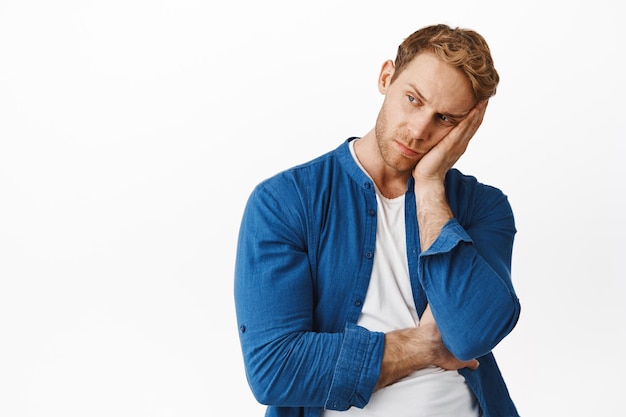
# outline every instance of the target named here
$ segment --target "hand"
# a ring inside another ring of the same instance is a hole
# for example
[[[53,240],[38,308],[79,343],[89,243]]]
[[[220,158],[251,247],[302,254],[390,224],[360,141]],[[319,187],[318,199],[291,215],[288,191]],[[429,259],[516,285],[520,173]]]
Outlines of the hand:
[[[442,140],[423,156],[414,169],[413,175],[417,183],[432,180],[443,182],[446,174],[458,160],[465,151],[471,139],[481,124],[487,107],[488,101],[483,101],[478,103],[460,123],[451,130]]]
[[[395,330],[385,334],[385,344],[378,383],[375,388],[378,389],[393,383],[415,371],[433,365],[448,370],[457,370],[463,368],[468,368],[475,370],[479,365],[477,360],[462,361],[453,356],[444,345],[429,307],[427,307],[417,327]]]
[[[432,346],[434,345],[435,359],[433,364],[447,370],[456,370],[464,368],[468,368],[474,370],[478,368],[479,362],[475,359],[468,361],[462,361],[456,358],[444,345],[429,305],[428,305],[419,322],[419,327],[422,328],[429,339]]]

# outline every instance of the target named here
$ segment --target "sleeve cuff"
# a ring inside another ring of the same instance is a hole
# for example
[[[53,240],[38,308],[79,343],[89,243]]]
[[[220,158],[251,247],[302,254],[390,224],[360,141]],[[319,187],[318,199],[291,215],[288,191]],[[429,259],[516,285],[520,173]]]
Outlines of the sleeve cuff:
[[[373,392],[380,373],[380,367],[384,346],[384,333],[370,331],[354,324],[348,323],[345,330],[343,342],[333,377],[331,388],[324,408],[331,410],[344,411],[353,406],[361,408],[367,404]]]
[[[457,218],[452,218],[443,226],[438,237],[429,248],[420,255],[421,256],[436,255],[434,254],[445,253],[450,251],[461,242],[473,243],[472,239],[458,222]]]

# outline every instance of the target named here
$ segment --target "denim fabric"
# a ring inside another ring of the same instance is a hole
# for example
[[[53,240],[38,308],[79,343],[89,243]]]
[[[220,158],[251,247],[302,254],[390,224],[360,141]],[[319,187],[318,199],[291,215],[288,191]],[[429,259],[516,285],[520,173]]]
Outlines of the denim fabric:
[[[348,147],[349,138],[336,149],[307,163],[291,168],[260,183],[252,192],[244,210],[237,247],[234,290],[237,320],[247,379],[255,398],[268,407],[266,416],[318,416],[322,408],[345,410],[352,406],[365,407],[378,379],[384,344],[384,335],[356,325],[367,290],[374,257],[377,214],[376,194],[371,180],[355,163]],[[460,370],[477,397],[485,417],[505,417],[518,415],[491,351],[514,327],[520,314],[520,305],[512,284],[510,269],[515,228],[513,214],[507,198],[501,191],[451,169],[446,178],[446,194],[455,217],[446,224],[432,246],[425,252],[420,250],[413,179],[409,179],[405,198],[407,251],[410,277],[417,310],[420,316],[429,302],[447,348],[460,359],[478,358],[481,364],[476,371]]]

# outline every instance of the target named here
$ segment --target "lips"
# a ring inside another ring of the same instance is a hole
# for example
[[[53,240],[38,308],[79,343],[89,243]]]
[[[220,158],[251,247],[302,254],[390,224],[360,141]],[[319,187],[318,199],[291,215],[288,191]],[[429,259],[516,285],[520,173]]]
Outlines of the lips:
[[[397,141],[395,142],[401,153],[409,157],[414,157],[422,155],[421,153],[417,152]]]

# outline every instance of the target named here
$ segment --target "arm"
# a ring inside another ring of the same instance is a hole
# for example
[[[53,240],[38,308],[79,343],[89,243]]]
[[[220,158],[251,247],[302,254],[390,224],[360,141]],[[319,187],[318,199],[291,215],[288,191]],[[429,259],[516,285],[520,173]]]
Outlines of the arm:
[[[239,236],[235,272],[235,305],[246,374],[253,393],[259,402],[273,406],[296,407],[322,407],[341,410],[354,406],[364,406],[368,401],[378,377],[384,342],[382,333],[369,332],[364,328],[349,324],[341,331],[334,333],[321,333],[314,330],[315,291],[308,251],[310,246],[306,212],[302,207],[302,201],[293,182],[282,177],[260,185],[252,194],[245,209]]]
[[[420,319],[419,327],[393,331],[385,334],[385,345],[380,376],[376,388],[381,388],[395,382],[413,372],[431,365],[435,365],[444,369],[453,370],[464,368],[475,370],[479,365],[477,360],[462,361],[453,356],[442,343],[442,339],[429,307],[428,306]]]
[[[442,228],[454,216],[448,204],[445,192],[444,182],[447,173],[466,150],[469,142],[482,122],[487,105],[487,101],[478,103],[463,121],[458,125],[439,143],[434,147],[419,161],[414,170],[413,175],[415,182],[415,190],[417,209],[417,217],[420,234],[420,243],[422,251],[426,251],[439,235]]]
[[[422,252],[419,259],[421,283],[426,292],[445,345],[457,358],[468,359],[480,356],[492,350],[500,340],[508,334],[516,324],[520,308],[510,280],[510,264],[513,239],[515,232],[512,213],[505,196],[495,189],[476,187],[471,224],[467,229],[461,227],[448,203],[445,185],[446,174],[462,154],[481,123],[486,107],[485,102],[477,105],[472,112],[418,163],[414,171],[417,214]]]

